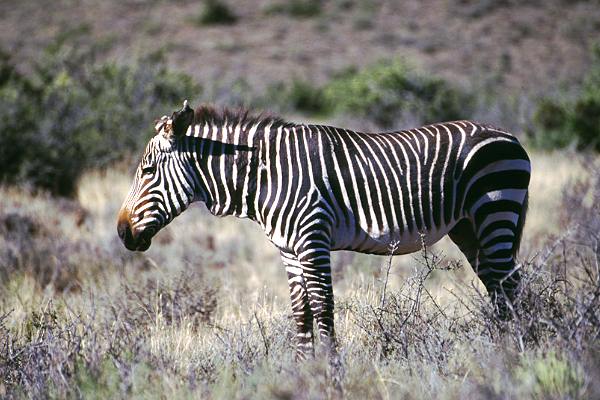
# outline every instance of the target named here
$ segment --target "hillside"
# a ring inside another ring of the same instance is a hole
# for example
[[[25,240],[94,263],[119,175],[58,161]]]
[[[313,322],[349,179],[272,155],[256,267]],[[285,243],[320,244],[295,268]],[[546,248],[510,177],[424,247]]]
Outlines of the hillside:
[[[200,82],[216,88],[208,99],[217,101],[235,82],[242,91],[246,84],[254,90],[261,90],[273,83],[297,77],[319,82],[348,67],[360,67],[382,58],[403,57],[427,71],[469,86],[492,87],[494,91],[520,96],[534,96],[578,83],[589,62],[589,47],[600,39],[600,8],[596,1],[474,1],[470,0],[418,1],[339,0],[335,1],[296,0],[289,3],[307,4],[310,17],[299,16],[281,6],[286,2],[274,0],[250,0],[228,3],[237,20],[233,25],[202,25],[197,22],[203,8],[202,1],[81,1],[59,0],[46,7],[36,1],[0,2],[0,45],[11,53],[24,68],[53,36],[67,29],[79,29],[93,42],[103,41],[107,46],[106,57],[127,63],[135,55],[162,51],[171,66],[189,73]]]

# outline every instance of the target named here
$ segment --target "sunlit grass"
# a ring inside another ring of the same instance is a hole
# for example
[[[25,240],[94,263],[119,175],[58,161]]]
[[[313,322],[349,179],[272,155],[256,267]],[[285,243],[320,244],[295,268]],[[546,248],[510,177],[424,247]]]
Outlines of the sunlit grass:
[[[26,348],[30,358],[48,366],[36,371],[29,363],[20,367],[25,374],[41,370],[53,387],[28,385],[27,393],[44,397],[239,398],[336,398],[341,396],[331,384],[333,370],[324,356],[298,365],[294,360],[294,325],[291,317],[286,276],[277,252],[253,222],[213,217],[201,205],[193,206],[156,237],[150,250],[143,254],[127,252],[116,237],[115,216],[129,187],[132,172],[120,167],[86,174],[79,185],[77,201],[57,200],[42,194],[32,195],[14,188],[0,188],[1,214],[17,213],[39,224],[39,233],[34,234],[28,248],[55,260],[53,265],[42,258],[26,258],[0,282],[0,344]],[[334,286],[337,308],[335,320],[343,370],[340,380],[344,398],[432,398],[545,397],[583,398],[592,391],[583,363],[550,337],[544,337],[554,354],[529,343],[519,351],[518,329],[501,335],[492,328],[478,329],[485,318],[469,309],[485,291],[462,257],[449,240],[431,248],[442,267],[462,263],[462,269],[433,271],[423,286],[427,291],[422,313],[393,335],[409,335],[408,358],[397,342],[384,358],[382,329],[375,324],[381,302],[386,267],[391,266],[387,286],[389,314],[399,311],[394,304],[412,294],[410,285],[423,269],[423,259],[419,254],[390,258],[344,253],[333,254]],[[590,169],[568,154],[534,154],[530,207],[523,248],[527,257],[551,234],[560,233],[562,190],[573,179],[585,179]],[[56,260],[69,264],[62,276],[42,287],[38,273],[56,264]],[[437,312],[439,306],[446,316],[431,320],[436,329],[424,322]],[[14,239],[0,237],[0,248],[15,245]],[[11,383],[1,383],[0,394],[6,393]],[[199,306],[206,307],[203,316],[193,311]],[[0,359],[0,371],[9,364]],[[63,373],[65,381],[53,381]]]

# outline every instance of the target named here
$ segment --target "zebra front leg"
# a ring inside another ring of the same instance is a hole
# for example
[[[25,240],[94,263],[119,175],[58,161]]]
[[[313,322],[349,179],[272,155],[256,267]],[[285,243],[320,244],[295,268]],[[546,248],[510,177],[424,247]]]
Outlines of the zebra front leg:
[[[309,242],[314,245],[305,247],[303,251],[299,252],[299,258],[302,268],[310,303],[310,308],[316,320],[320,338],[322,343],[329,352],[336,353],[336,345],[334,327],[334,301],[331,272],[330,259],[330,252],[329,248],[323,246],[324,240],[321,238]]]
[[[295,321],[297,329],[296,340],[296,358],[299,360],[304,360],[308,357],[314,356],[313,317],[309,301],[305,280],[303,274],[302,266],[295,255],[281,251],[281,257],[288,276],[288,282],[292,306],[293,317]]]
[[[330,261],[330,249],[328,245],[329,241],[320,237],[314,237],[309,246],[299,253],[299,259],[301,263],[312,312],[316,320],[321,343],[328,353],[331,370],[331,377],[333,386],[342,398],[343,397],[342,384],[344,373],[344,368],[338,353],[334,329],[334,301]]]

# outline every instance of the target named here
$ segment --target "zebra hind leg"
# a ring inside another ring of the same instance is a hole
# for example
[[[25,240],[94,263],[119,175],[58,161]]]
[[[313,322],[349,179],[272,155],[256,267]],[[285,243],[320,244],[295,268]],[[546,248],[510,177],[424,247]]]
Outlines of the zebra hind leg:
[[[305,279],[303,273],[301,264],[293,254],[281,251],[281,257],[287,273],[291,300],[293,317],[297,328],[296,341],[296,356],[297,360],[303,360],[314,356],[313,316],[310,305]]]
[[[450,238],[457,246],[465,256],[474,271],[477,271],[477,263],[479,251],[479,245],[472,223],[469,219],[464,219],[459,221],[448,234]]]
[[[469,219],[463,219],[449,232],[449,236],[465,256],[473,269],[484,284],[499,315],[503,319],[510,317],[506,300],[513,301],[512,292],[518,281],[518,277],[514,271],[510,278],[510,286],[501,283],[508,276],[514,267],[514,262],[496,263],[494,259],[489,260],[485,257],[484,250],[481,246],[472,223]],[[486,243],[487,249],[494,244],[491,238],[489,243]]]
[[[447,234],[466,257],[473,270],[475,271],[486,287],[494,305],[502,319],[507,318],[506,307],[498,304],[499,297],[498,282],[502,277],[494,277],[487,275],[484,271],[480,269],[480,261],[482,260],[479,241],[472,223],[470,219],[463,219]],[[501,304],[506,304],[506,301]]]
[[[478,259],[476,272],[486,287],[501,319],[509,319],[512,315],[512,305],[520,279],[520,273],[516,265],[516,255],[519,248],[527,207],[527,193],[522,197],[518,197],[514,192],[509,191],[495,195],[493,199],[484,197],[482,202],[478,202],[474,208],[473,213],[475,224],[475,232],[479,245]]]

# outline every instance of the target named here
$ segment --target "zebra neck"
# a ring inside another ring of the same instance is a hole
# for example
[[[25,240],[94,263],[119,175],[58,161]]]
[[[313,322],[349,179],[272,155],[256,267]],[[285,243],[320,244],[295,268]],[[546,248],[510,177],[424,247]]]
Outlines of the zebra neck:
[[[262,129],[258,131],[257,126],[245,127],[239,126],[218,126],[196,125],[193,130],[189,131],[188,140],[192,143],[194,164],[198,182],[196,196],[199,200],[204,201],[212,214],[220,216],[232,215],[242,218],[254,219],[255,215],[254,201],[256,190],[256,177],[258,166],[257,143],[263,135]]]

